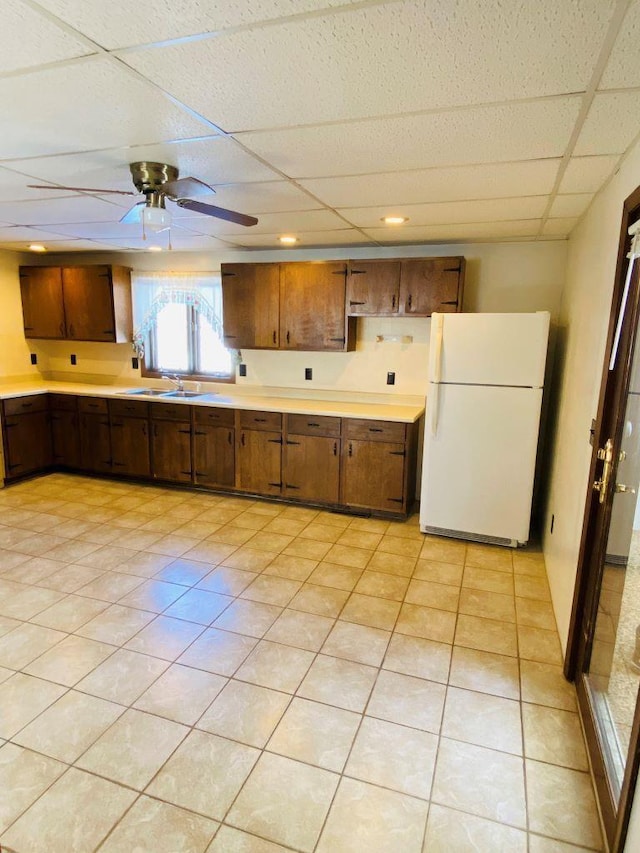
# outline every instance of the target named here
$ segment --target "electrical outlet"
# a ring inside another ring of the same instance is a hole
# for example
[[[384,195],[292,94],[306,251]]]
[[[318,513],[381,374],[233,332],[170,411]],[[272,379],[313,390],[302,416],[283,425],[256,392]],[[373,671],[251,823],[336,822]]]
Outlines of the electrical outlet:
[[[391,372],[387,372],[387,376],[386,383],[388,385],[395,385],[395,372],[389,371]]]
[[[30,356],[31,363],[32,365],[36,365],[37,363],[37,354],[33,353],[31,353]]]
[[[76,354],[71,354],[70,357],[70,361],[71,365],[76,365],[77,363],[77,358]]]
[[[132,357],[131,361],[132,363],[132,369],[138,369],[139,367],[139,359],[136,357]]]
[[[247,368],[246,364],[242,363],[240,364],[239,365],[239,376],[244,377],[248,376],[247,375]]]
[[[312,380],[313,376],[312,368],[305,368],[305,380]]]

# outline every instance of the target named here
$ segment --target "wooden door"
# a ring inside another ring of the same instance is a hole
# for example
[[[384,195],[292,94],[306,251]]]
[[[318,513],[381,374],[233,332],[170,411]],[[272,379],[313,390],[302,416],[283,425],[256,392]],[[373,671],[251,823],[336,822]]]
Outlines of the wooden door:
[[[147,418],[129,417],[124,417],[112,417],[111,424],[111,444],[112,466],[113,473],[142,477],[147,477],[151,476],[149,429]]]
[[[435,311],[443,313],[460,311],[462,307],[462,288],[464,267],[462,257],[407,260],[402,261],[400,285],[400,313],[418,316],[429,316]]]
[[[342,262],[320,263],[287,263],[281,265],[281,296],[280,335],[281,349],[344,351],[347,347],[347,334],[345,310],[346,288],[346,264]]]
[[[68,339],[94,341],[107,341],[112,342],[116,340],[113,296],[110,267],[101,265],[83,267],[63,268],[62,277],[67,333]]]
[[[108,415],[103,413],[81,412],[79,416],[80,434],[80,452],[81,466],[83,470],[107,473],[111,472],[111,447],[109,423]]]
[[[79,468],[81,464],[78,413],[72,410],[59,410],[53,409],[51,413],[52,456],[54,464],[72,468]]]
[[[340,439],[330,437],[289,434],[284,447],[283,493],[286,497],[330,503],[339,503]]]
[[[282,439],[281,433],[263,430],[241,429],[236,442],[236,487],[256,494],[273,495],[279,495],[281,490],[281,476],[282,468],[281,461]]]
[[[237,349],[246,348],[279,348],[279,338],[280,264],[222,264],[222,271],[224,341],[226,346]]]
[[[399,307],[400,271],[400,261],[354,261],[350,262],[347,280],[347,313],[351,316],[368,316],[397,315]]]
[[[378,441],[347,439],[344,444],[342,482],[343,486],[342,501],[345,505],[399,513],[405,512],[406,505],[404,484],[405,445]]]
[[[196,424],[194,431],[194,482],[198,484],[233,488],[235,481],[234,429],[224,427]]]
[[[59,267],[21,267],[19,272],[25,336],[31,338],[64,339],[66,335],[65,318],[63,303],[62,272]]]
[[[189,421],[170,421],[154,420],[152,424],[151,446],[152,474],[154,478],[174,482],[189,483],[192,479],[191,444],[191,427]]]
[[[51,464],[52,458],[49,416],[47,411],[39,411],[28,414],[13,415],[6,418],[4,424],[5,446],[5,465],[7,478],[12,478],[39,471],[46,470]]]

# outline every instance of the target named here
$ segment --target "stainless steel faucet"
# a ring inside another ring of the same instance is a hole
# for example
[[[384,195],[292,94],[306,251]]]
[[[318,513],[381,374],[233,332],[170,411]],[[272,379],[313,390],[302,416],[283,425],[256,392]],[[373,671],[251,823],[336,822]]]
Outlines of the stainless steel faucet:
[[[168,374],[162,374],[162,378],[167,380],[173,384],[179,391],[184,391],[184,382],[182,378],[176,374],[166,375]]]

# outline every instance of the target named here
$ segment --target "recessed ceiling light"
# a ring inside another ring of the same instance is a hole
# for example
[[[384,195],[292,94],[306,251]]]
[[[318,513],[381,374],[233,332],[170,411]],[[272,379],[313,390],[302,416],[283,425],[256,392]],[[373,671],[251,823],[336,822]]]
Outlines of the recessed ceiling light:
[[[282,244],[289,245],[295,244],[298,240],[298,238],[292,235],[284,235],[279,237],[279,240]]]
[[[29,246],[29,250],[35,252],[46,252],[47,250],[45,246],[41,244],[30,244]]]
[[[400,225],[405,223],[408,221],[408,217],[396,216],[387,216],[383,217],[381,221],[388,225]]]
[[[148,251],[153,252],[160,252],[163,250],[161,246],[155,245],[153,245],[148,247]]]

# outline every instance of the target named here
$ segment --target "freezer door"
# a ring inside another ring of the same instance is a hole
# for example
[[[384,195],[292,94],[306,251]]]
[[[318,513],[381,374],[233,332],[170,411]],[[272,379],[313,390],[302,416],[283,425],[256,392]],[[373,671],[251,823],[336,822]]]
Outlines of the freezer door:
[[[447,383],[543,387],[550,317],[548,311],[535,313],[439,314],[432,314],[429,365],[429,380]]]
[[[425,433],[420,516],[420,529],[435,528],[523,543],[528,540],[542,389],[443,385],[439,390],[437,430],[435,436],[427,429]],[[427,406],[427,415],[432,399],[430,395]]]

